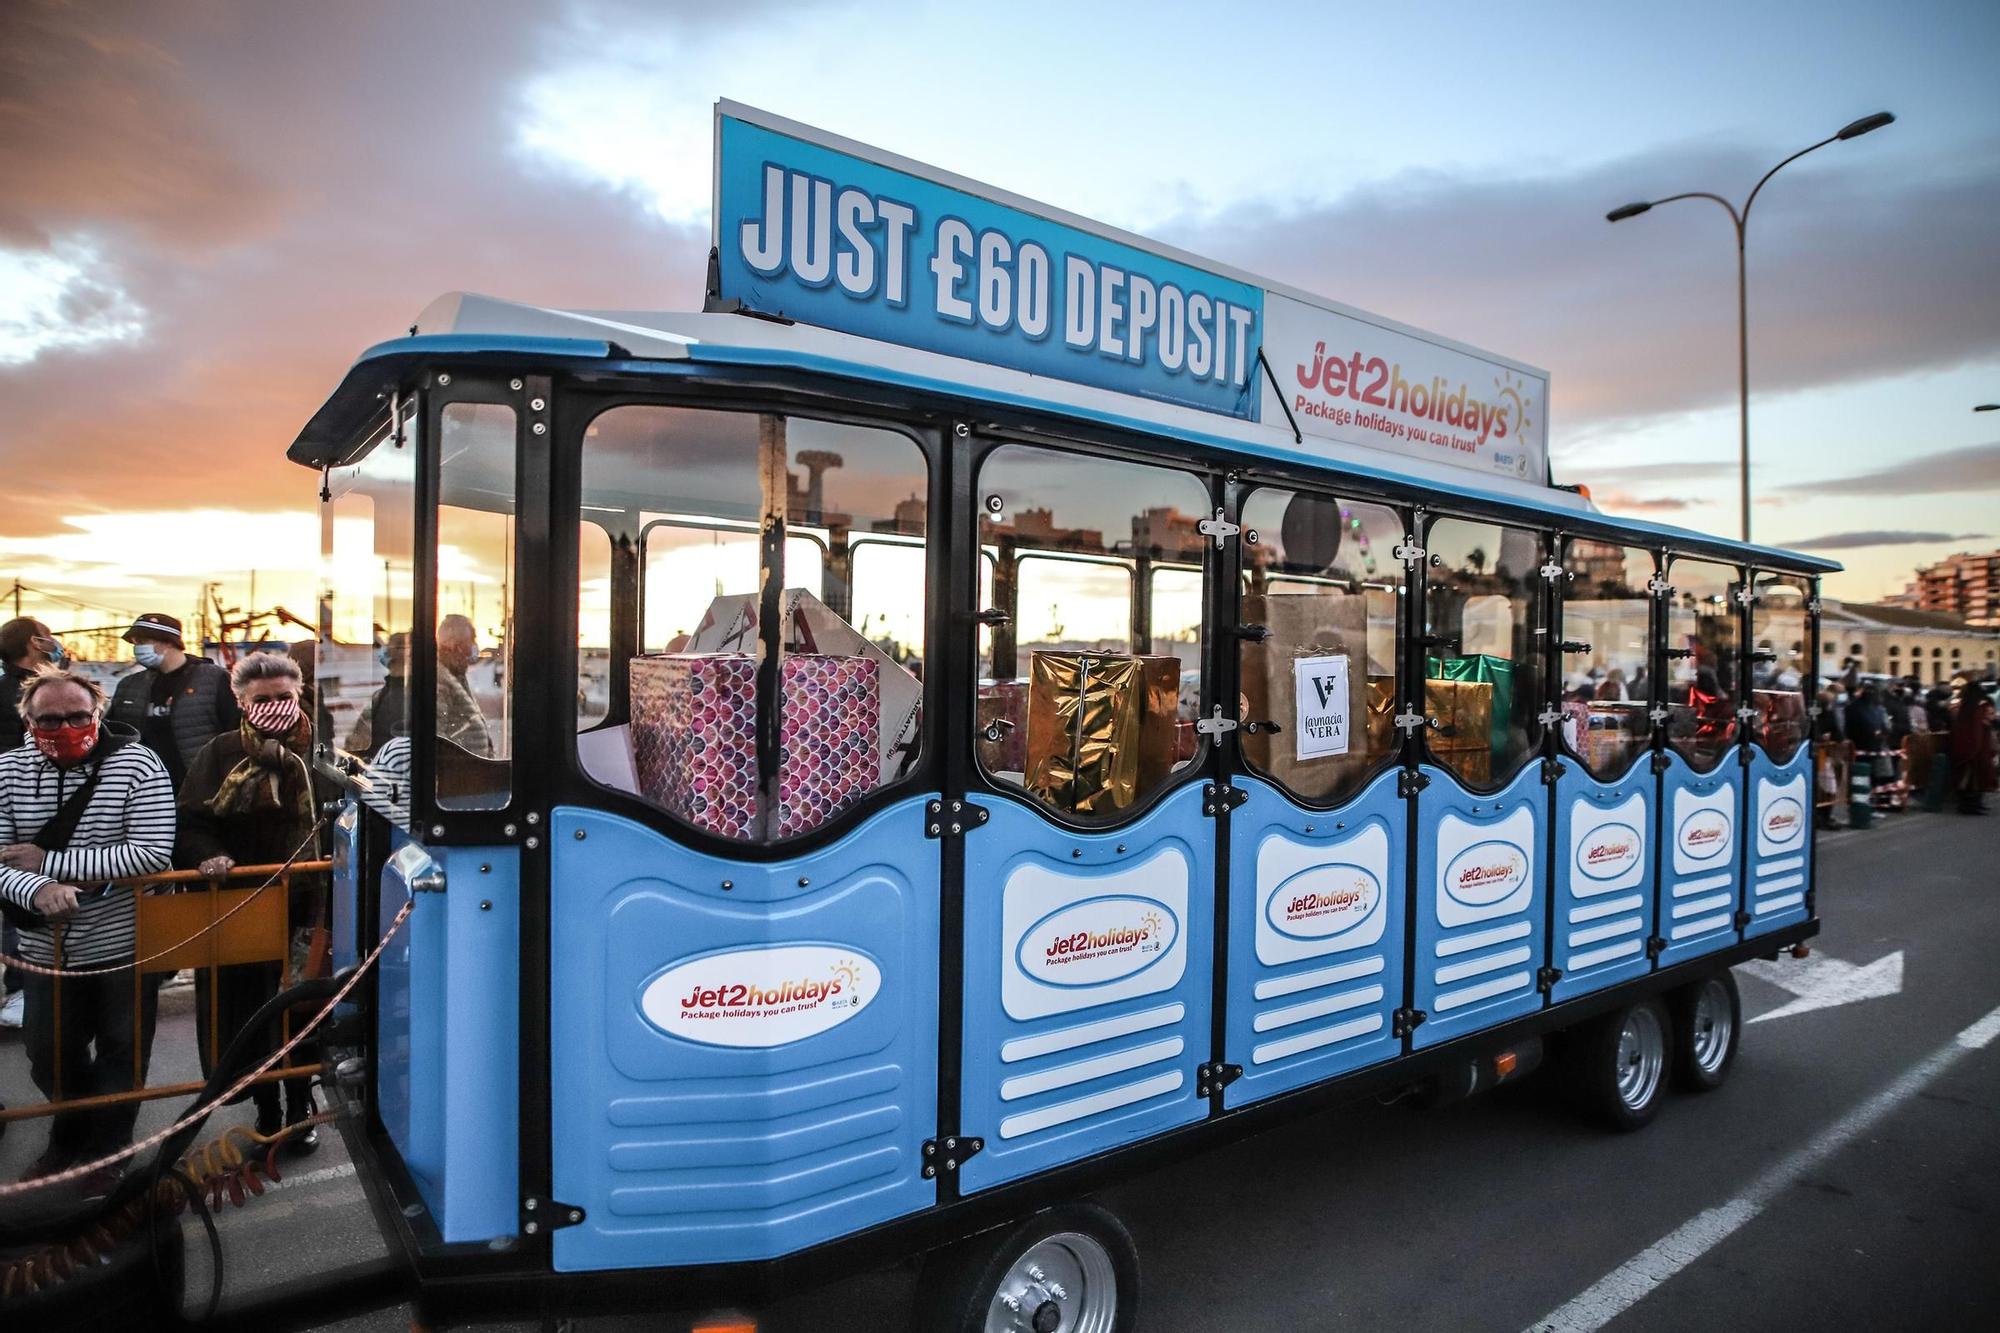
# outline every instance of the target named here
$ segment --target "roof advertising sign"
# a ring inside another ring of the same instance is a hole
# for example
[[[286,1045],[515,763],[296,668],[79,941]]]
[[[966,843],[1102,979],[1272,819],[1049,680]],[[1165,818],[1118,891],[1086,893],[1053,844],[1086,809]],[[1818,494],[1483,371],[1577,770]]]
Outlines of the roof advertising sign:
[[[1281,422],[1287,408],[1303,436],[1326,438],[1537,483],[1546,480],[1547,377],[1451,344],[1400,330],[1274,292],[1267,294],[1264,348],[1278,385],[1265,384],[1265,422]]]
[[[747,309],[887,342],[1253,421],[1262,407],[1255,385],[1256,352],[1262,341],[1263,290],[1044,212],[1019,200],[906,163],[908,170],[747,119],[743,108],[718,108],[715,231],[719,296]]]
[[[1547,376],[1542,372],[1336,305],[985,185],[725,101],[716,113],[713,297],[723,306],[1278,429],[1296,428],[1306,446],[1326,439],[1538,484],[1546,481]]]

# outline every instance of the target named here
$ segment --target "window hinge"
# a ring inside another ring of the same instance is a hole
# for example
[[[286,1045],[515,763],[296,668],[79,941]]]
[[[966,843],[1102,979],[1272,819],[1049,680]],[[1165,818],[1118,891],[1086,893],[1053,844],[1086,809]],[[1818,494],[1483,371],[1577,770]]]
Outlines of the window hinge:
[[[1547,581],[1554,582],[1562,579],[1567,571],[1558,563],[1551,561],[1541,566],[1539,572],[1541,577]]]
[[[1239,1079],[1243,1071],[1241,1065],[1217,1062],[1200,1064],[1197,1068],[1197,1098],[1206,1098]]]
[[[1648,717],[1655,723],[1665,722],[1671,715],[1671,710],[1663,705],[1654,707],[1648,711]]]
[[[1405,712],[1396,715],[1393,720],[1394,725],[1409,734],[1426,727],[1436,729],[1439,725],[1435,720],[1421,713]]]
[[[1248,800],[1248,790],[1212,783],[1204,785],[1203,804],[1203,815],[1214,817],[1225,815]]]
[[[1236,729],[1239,723],[1234,719],[1225,717],[1219,704],[1214,706],[1211,717],[1198,720],[1194,725],[1195,732],[1205,736],[1217,736]]]
[[[923,1142],[922,1148],[922,1176],[926,1179],[934,1179],[940,1174],[955,1177],[963,1163],[983,1150],[984,1140],[976,1137],[940,1136]]]
[[[1664,597],[1673,591],[1672,587],[1659,573],[1651,577],[1646,585],[1647,591],[1656,597]]]
[[[1734,924],[1736,929],[1740,930],[1750,925],[1754,917],[1748,910],[1740,910],[1734,914]]]
[[[1816,616],[1820,614],[1821,608],[1821,603],[1819,598],[1815,597],[1806,603],[1806,610]]]
[[[961,799],[933,799],[927,803],[925,823],[926,838],[937,839],[959,836],[986,823],[990,816],[986,808]]]
[[[1198,531],[1205,536],[1213,536],[1217,550],[1224,548],[1226,538],[1240,535],[1241,527],[1227,520],[1225,509],[1218,507],[1215,511],[1214,517],[1201,520],[1197,525]]]
[[[1552,756],[1542,759],[1542,779],[1547,784],[1555,784],[1567,770],[1560,759]]]
[[[1755,589],[1747,585],[1737,586],[1733,591],[1734,599],[1738,605],[1748,606],[1757,600],[1757,593]]]
[[[1410,1008],[1398,1008],[1392,1014],[1392,1035],[1397,1038],[1409,1036],[1428,1018],[1424,1011]]]
[[[1544,727],[1552,726],[1560,722],[1565,715],[1561,709],[1544,709],[1537,716],[1537,721]]]
[[[1425,548],[1418,544],[1414,535],[1406,534],[1401,544],[1394,548],[1393,555],[1404,563],[1407,568],[1414,568],[1424,560],[1427,554]]]
[[[1753,707],[1745,706],[1737,709],[1735,714],[1738,719],[1746,724],[1759,716],[1759,710]]]
[[[1651,771],[1657,775],[1666,773],[1671,768],[1667,750],[1655,750],[1651,762]]]
[[[1402,798],[1414,797],[1430,784],[1430,777],[1421,770],[1405,768],[1398,773],[1398,796]]]
[[[585,1210],[579,1206],[536,1196],[527,1196],[520,1201],[519,1226],[524,1235],[535,1236],[547,1231],[554,1231],[582,1223],[586,1216]]]
[[[1537,986],[1539,990],[1545,993],[1551,992],[1564,974],[1561,969],[1550,966],[1543,966],[1537,972]]]
[[[1815,702],[1808,706],[1807,711],[1810,717],[1817,719],[1822,713],[1822,706]]]
[[[1649,959],[1655,959],[1667,948],[1667,940],[1663,937],[1655,935],[1648,938],[1646,942],[1646,954]]]

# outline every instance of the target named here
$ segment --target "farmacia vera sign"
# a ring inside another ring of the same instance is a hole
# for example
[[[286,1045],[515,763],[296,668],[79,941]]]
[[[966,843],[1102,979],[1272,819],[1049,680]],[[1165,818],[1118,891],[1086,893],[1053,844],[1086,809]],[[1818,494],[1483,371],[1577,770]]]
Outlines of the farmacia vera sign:
[[[714,231],[718,296],[745,309],[902,346],[1268,426],[1297,425],[1302,434],[1539,483],[1546,477],[1547,378],[1540,372],[1248,277],[1015,196],[725,102],[717,107]]]

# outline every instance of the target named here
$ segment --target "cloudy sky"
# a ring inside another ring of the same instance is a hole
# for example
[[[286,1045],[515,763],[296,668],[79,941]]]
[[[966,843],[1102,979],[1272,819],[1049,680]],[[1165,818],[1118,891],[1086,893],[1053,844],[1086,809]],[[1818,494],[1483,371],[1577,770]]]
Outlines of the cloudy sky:
[[[1736,379],[1733,234],[1721,210],[1697,200],[1610,227],[1603,212],[1625,201],[1705,188],[1740,199],[1766,167],[1862,114],[1889,108],[1898,124],[1789,166],[1760,197],[1750,225],[1752,431],[1757,537],[1832,552],[1851,566],[1835,592],[1861,600],[1899,589],[1916,562],[2000,542],[2000,415],[1970,412],[2000,392],[2000,5],[1960,3],[1581,4],[1009,5],[568,0],[312,4],[287,0],[9,0],[0,14],[0,252],[0,593],[14,579],[91,605],[23,600],[62,628],[152,607],[189,615],[201,580],[222,578],[229,603],[286,601],[306,611],[317,557],[313,477],[281,461],[284,447],[362,347],[399,333],[434,295],[460,288],[557,306],[684,309],[698,305],[708,222],[711,102],[727,95],[1542,366],[1552,373],[1551,441],[1559,479],[1588,482],[1605,507],[1724,532],[1735,530]]]

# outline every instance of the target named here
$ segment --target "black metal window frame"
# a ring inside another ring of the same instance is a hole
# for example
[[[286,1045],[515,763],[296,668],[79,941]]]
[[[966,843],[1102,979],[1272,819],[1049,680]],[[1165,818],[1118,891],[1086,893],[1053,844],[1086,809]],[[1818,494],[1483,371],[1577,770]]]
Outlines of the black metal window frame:
[[[1646,643],[1647,697],[1642,702],[1650,715],[1646,744],[1637,750],[1630,764],[1643,763],[1664,744],[1665,727],[1650,716],[1661,707],[1664,699],[1664,593],[1654,593],[1649,587],[1647,594],[1648,619]],[[1571,580],[1567,575],[1555,584],[1554,608],[1555,616],[1551,631],[1555,660],[1551,680],[1558,709],[1561,705],[1561,673],[1562,644],[1569,641],[1569,630],[1564,618]],[[1558,753],[1575,761],[1595,782],[1606,783],[1622,780],[1631,770],[1629,763],[1625,773],[1600,773],[1562,737],[1560,723],[1554,728]],[[1664,579],[1664,552],[1658,547],[1625,541],[1616,543],[1624,552],[1643,551],[1651,557],[1653,579]],[[1572,544],[1580,540],[1601,545],[1613,544],[1602,539],[1564,530],[1556,534],[1561,563],[1566,571]]]

